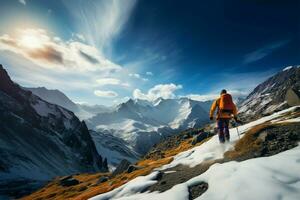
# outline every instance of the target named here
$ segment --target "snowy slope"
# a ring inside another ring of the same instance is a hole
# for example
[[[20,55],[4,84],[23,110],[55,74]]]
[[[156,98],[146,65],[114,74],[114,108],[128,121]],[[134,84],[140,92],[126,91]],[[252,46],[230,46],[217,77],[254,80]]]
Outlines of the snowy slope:
[[[37,96],[46,101],[50,103],[58,105],[67,109],[73,112],[78,118],[82,120],[90,118],[98,114],[98,113],[109,112],[113,109],[111,108],[100,105],[77,104],[71,100],[62,92],[56,89],[55,90],[51,90],[44,87],[39,87],[37,88],[23,88],[30,91]]]
[[[108,133],[103,133],[97,132],[90,130],[90,133],[95,144],[97,150],[99,154],[106,158],[110,158],[108,160],[109,167],[112,169],[120,163],[122,159],[126,159],[133,163],[138,159],[139,155],[133,150],[130,147],[127,143],[120,138],[118,138]],[[107,113],[111,112],[114,108],[98,105],[76,104],[69,99],[65,94],[58,90],[50,90],[44,87],[37,88],[24,88],[30,91],[34,94],[47,101],[61,106],[71,111],[82,120],[85,119],[90,118],[100,113]],[[57,112],[47,109],[51,105],[42,100],[38,100],[35,104],[32,105],[36,112],[42,116],[46,117],[49,114],[57,115]],[[68,112],[61,109],[69,118],[73,115],[72,113],[68,114]],[[66,127],[70,127],[67,120],[64,123]]]
[[[65,94],[58,90],[50,90],[44,87],[38,87],[36,88],[23,88],[30,91],[37,96],[49,102],[54,104],[59,105],[71,111],[77,111],[77,105],[68,98]]]
[[[89,128],[103,133],[109,133],[126,141],[137,153],[144,154],[152,147],[152,145],[160,141],[160,139],[179,131],[191,128],[196,128],[201,126],[208,122],[208,118],[207,103],[205,102],[194,101],[186,98],[176,99],[160,99],[153,103],[143,100],[130,100],[119,105],[115,111],[107,113],[101,113],[87,120],[87,124]]]
[[[126,200],[137,199],[141,200],[144,199],[163,200],[167,199],[180,200],[186,200],[189,196],[188,187],[204,181],[209,184],[208,190],[201,196],[196,199],[276,199],[288,199],[295,200],[299,198],[300,192],[300,187],[299,183],[300,177],[300,146],[273,156],[252,159],[241,162],[229,162],[222,164],[215,164],[206,172],[172,188],[162,193],[154,192],[142,192],[149,187],[157,183],[156,179],[159,170],[171,168],[180,164],[192,167],[204,161],[213,160],[223,157],[224,152],[232,148],[238,137],[236,129],[230,129],[232,141],[228,144],[222,145],[219,144],[217,136],[215,136],[207,142],[199,146],[176,155],[171,163],[166,165],[146,176],[141,176],[110,192],[96,196],[90,199],[97,200],[111,199]],[[293,107],[288,109],[281,111],[239,127],[238,127],[241,134],[256,125],[269,121],[273,121],[273,123],[281,123],[286,120],[283,114],[294,111],[297,107]],[[298,116],[294,121],[300,122],[300,118]],[[253,176],[253,174],[258,175],[260,176]],[[226,189],[223,188],[226,184]]]
[[[188,188],[204,181],[209,184],[208,190],[202,195],[195,199],[200,200],[204,199],[215,200],[223,199],[226,200],[238,200],[242,199],[249,200],[255,199],[262,200],[268,199],[277,200],[281,199],[290,200],[298,200],[300,193],[300,184],[299,186],[300,175],[299,171],[300,167],[300,146],[270,157],[265,157],[247,160],[242,162],[237,162],[233,161],[222,164],[216,164],[203,174],[183,183],[177,185],[163,193],[154,192],[150,193],[139,193],[148,187],[156,183],[155,179],[159,172],[154,172],[147,176],[141,176],[121,187],[116,189],[111,192],[91,198],[93,200],[115,199],[122,200],[164,200],[168,199],[177,200],[185,200],[189,199],[189,195]]]
[[[124,159],[125,159],[132,163],[136,162],[140,156],[140,155],[133,150],[128,143],[121,139],[110,134],[106,133],[102,133],[90,130],[90,133],[96,146],[96,148],[99,154],[100,154],[104,157],[109,158],[108,160],[108,164],[111,169],[113,169]]]

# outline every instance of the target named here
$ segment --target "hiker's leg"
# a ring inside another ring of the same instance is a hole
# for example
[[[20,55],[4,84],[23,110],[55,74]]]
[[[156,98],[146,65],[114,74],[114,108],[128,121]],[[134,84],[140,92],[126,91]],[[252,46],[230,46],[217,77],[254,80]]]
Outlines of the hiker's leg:
[[[225,142],[224,131],[224,123],[223,119],[218,119],[217,123],[218,129],[218,134],[220,143],[224,143]]]
[[[229,119],[225,119],[224,122],[224,132],[226,141],[229,141],[230,140],[229,125]]]

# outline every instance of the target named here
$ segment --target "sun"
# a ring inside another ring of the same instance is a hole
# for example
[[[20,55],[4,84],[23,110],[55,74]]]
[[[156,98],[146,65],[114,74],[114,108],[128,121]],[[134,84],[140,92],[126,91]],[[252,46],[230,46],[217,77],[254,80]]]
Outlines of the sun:
[[[34,49],[42,48],[49,39],[44,30],[40,29],[26,29],[24,30],[20,30],[18,35],[19,37],[19,45],[25,48]]]
[[[28,48],[39,48],[43,47],[43,42],[38,36],[34,35],[25,35],[21,37],[20,42],[21,45]]]

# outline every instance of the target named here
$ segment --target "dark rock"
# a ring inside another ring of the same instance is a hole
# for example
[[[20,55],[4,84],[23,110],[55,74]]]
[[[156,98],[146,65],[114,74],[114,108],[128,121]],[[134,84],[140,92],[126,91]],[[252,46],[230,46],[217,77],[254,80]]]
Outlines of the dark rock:
[[[112,174],[112,176],[115,176],[124,172],[127,171],[127,170],[131,164],[128,160],[124,159],[123,159],[119,165],[117,167]]]
[[[106,182],[110,179],[109,178],[105,176],[101,176],[103,177],[100,177],[96,184],[100,184],[101,183]]]
[[[130,165],[127,170],[127,173],[130,173],[137,170],[142,168],[142,167],[135,165]]]
[[[189,187],[189,200],[191,200],[195,199],[203,194],[208,188],[208,184],[204,182],[200,183],[200,184]]]
[[[197,135],[195,135],[192,141],[192,145],[196,145],[198,143],[202,141],[210,136],[210,133],[206,132],[201,132]]]
[[[161,185],[164,185],[168,182],[165,181],[160,182]]]
[[[83,186],[78,189],[79,192],[84,191],[88,188],[85,186]]]
[[[191,135],[187,134],[183,136],[183,139],[187,139],[191,137]]]
[[[62,186],[66,187],[70,186],[77,185],[80,183],[77,179],[73,178],[73,176],[67,176],[67,177],[60,179],[59,184]]]
[[[286,96],[285,98],[289,106],[295,106],[300,105],[300,95],[298,91],[292,88],[291,88],[286,92]]]
[[[163,177],[164,173],[160,171],[159,170],[157,177],[156,175],[156,180],[161,180]]]

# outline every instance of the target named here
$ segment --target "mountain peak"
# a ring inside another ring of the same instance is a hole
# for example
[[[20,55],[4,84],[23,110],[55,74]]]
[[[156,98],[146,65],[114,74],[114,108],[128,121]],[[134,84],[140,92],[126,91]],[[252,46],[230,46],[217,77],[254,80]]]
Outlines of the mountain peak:
[[[256,119],[260,117],[271,113],[275,111],[284,109],[289,107],[286,101],[286,95],[288,90],[291,89],[298,91],[300,90],[300,70],[299,66],[290,66],[281,71],[269,78],[265,81],[257,86],[248,96],[241,104],[240,113],[249,120],[252,119]]]
[[[18,89],[15,85],[15,84],[11,79],[7,72],[3,67],[4,66],[0,65],[0,90],[8,94],[15,94],[18,90]]]

